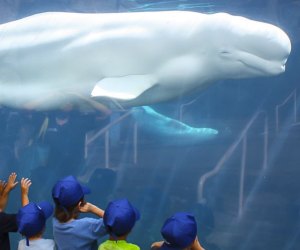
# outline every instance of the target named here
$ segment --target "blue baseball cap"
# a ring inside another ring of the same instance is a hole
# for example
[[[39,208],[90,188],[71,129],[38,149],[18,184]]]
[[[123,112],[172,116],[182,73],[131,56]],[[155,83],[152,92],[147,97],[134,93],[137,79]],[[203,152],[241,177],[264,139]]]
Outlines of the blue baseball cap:
[[[176,213],[166,220],[161,230],[161,233],[165,241],[160,249],[161,250],[167,250],[182,249],[187,247],[194,242],[197,235],[197,224],[193,215],[188,213],[183,212]]]
[[[70,206],[75,205],[83,198],[85,194],[89,194],[91,192],[89,188],[82,186],[74,176],[68,176],[58,181],[54,186],[52,190],[52,197],[59,202],[59,204],[65,207],[69,207]]]
[[[29,238],[36,235],[41,232],[44,228],[46,223],[46,220],[52,215],[53,211],[53,207],[49,202],[45,201],[37,203],[32,203],[32,202],[23,207],[18,211],[17,218],[18,232],[25,236]]]
[[[140,219],[140,214],[138,210],[126,199],[119,199],[109,203],[105,211],[103,219],[104,224],[106,227],[109,233],[114,236],[122,236],[130,232],[131,230],[134,226],[136,221]]]

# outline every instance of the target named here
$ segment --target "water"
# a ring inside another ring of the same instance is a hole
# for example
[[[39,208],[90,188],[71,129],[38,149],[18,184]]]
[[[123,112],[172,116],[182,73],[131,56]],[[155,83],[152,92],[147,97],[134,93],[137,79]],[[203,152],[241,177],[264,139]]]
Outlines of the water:
[[[126,12],[176,10],[185,10],[206,13],[225,12],[275,24],[288,34],[292,43],[292,50],[284,74],[272,77],[237,80],[220,80],[206,89],[165,102],[150,106],[161,115],[163,122],[159,123],[144,115],[127,116],[120,124],[116,122],[127,114],[127,110],[119,110],[104,118],[102,113],[85,109],[80,111],[66,106],[65,110],[29,111],[8,107],[1,107],[0,163],[1,167],[0,178],[4,179],[10,172],[15,171],[21,176],[30,177],[33,182],[29,200],[36,201],[47,199],[51,201],[51,187],[57,179],[68,174],[74,174],[94,191],[86,199],[104,208],[111,199],[126,197],[140,210],[142,217],[130,235],[129,240],[141,246],[141,249],[148,249],[151,243],[161,239],[160,230],[164,220],[173,213],[179,211],[189,211],[195,214],[198,224],[198,237],[206,249],[276,249],[295,250],[300,248],[299,225],[300,221],[299,176],[299,91],[299,34],[300,6],[299,1],[229,1],[196,1],[172,0],[158,1],[68,0],[54,1],[25,0],[21,1],[1,1],[0,6],[0,22],[4,23],[41,12],[52,11],[95,13],[106,12]],[[219,133],[212,138],[198,141],[196,136],[186,141],[197,128],[211,128]],[[16,212],[19,206],[19,188],[15,189],[11,195],[7,212]],[[167,134],[180,126],[179,120],[189,126],[189,134]],[[11,233],[12,249],[15,249],[20,236]],[[96,137],[98,131],[113,124],[109,133]],[[52,238],[51,221],[48,221],[45,237]],[[206,175],[214,169],[218,169],[217,174],[203,182]],[[69,122],[62,130],[57,123],[65,122],[68,116]],[[107,101],[103,102],[115,108],[118,104]],[[89,140],[85,147],[85,134]],[[156,128],[150,129],[155,121]]]

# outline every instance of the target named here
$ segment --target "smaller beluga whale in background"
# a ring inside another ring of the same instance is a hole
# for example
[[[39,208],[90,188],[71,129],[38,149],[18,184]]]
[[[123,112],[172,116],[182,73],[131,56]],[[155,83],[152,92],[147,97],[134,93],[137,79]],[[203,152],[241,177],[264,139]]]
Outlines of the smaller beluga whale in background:
[[[202,127],[202,128],[193,127],[186,124],[182,122],[164,115],[157,112],[152,108],[148,106],[143,106],[139,107],[133,107],[132,112],[133,116],[136,121],[138,126],[141,131],[150,136],[151,140],[158,141],[164,144],[175,145],[179,145],[194,144],[208,141],[215,138],[219,133],[219,131],[215,129]]]
[[[285,65],[291,50],[291,43],[285,32],[273,25],[223,13],[209,14],[181,11],[169,11],[165,12],[117,13],[94,14],[49,12],[38,14],[0,25],[0,104],[20,108],[34,107],[40,109],[52,109],[74,101],[78,101],[78,96],[91,97],[101,102],[107,99],[115,100],[125,107],[148,105],[165,101],[185,94],[197,89],[202,89],[220,79],[234,79],[276,75],[285,71]]]

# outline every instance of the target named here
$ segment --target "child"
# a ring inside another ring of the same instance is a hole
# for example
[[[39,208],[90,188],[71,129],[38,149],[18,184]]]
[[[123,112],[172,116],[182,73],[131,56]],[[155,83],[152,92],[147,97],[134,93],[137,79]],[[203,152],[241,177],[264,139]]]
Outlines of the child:
[[[17,177],[16,173],[11,173],[8,179],[7,183],[3,181],[0,181],[0,244],[1,250],[10,250],[9,234],[7,233],[12,232],[17,232],[16,214],[8,214],[4,212],[5,209],[7,204],[10,192],[15,188],[18,183],[17,181],[16,183],[16,177]]]
[[[181,212],[175,214],[166,220],[161,230],[161,233],[165,241],[158,242],[152,243],[151,249],[168,250],[204,250],[200,244],[197,237],[197,225],[194,216],[188,213]]]
[[[90,250],[97,249],[97,239],[107,234],[102,218],[104,214],[103,210],[92,204],[84,201],[84,195],[90,193],[89,189],[80,185],[74,176],[68,176],[58,181],[52,189],[52,196],[55,203],[55,209],[53,223],[53,230],[54,238],[59,250]],[[87,217],[78,220],[79,213],[86,213],[88,212],[92,213],[101,218],[96,219]]]
[[[140,250],[140,248],[136,245],[126,242],[127,237],[131,231],[134,226],[136,221],[141,217],[137,209],[131,205],[127,199],[120,199],[109,203],[105,211],[104,218],[103,217],[104,224],[106,228],[110,235],[109,240],[106,241],[99,246],[98,250],[124,250],[122,249],[131,250]]]
[[[47,239],[43,239],[42,237],[46,224],[46,220],[52,215],[53,211],[53,206],[48,202],[33,203],[29,203],[28,195],[28,191],[31,184],[31,180],[22,178],[21,182],[22,198],[22,203],[23,207],[18,211],[17,217],[18,231],[27,238],[20,241],[18,246],[18,250],[34,249],[39,250],[55,250],[55,244],[53,240]]]

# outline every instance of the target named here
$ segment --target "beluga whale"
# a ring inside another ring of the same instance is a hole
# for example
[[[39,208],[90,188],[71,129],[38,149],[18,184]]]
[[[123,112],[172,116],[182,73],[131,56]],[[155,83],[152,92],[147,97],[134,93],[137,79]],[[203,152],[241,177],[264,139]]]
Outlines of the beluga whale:
[[[193,127],[180,121],[157,112],[152,108],[148,106],[141,106],[132,108],[132,114],[134,118],[137,122],[139,129],[143,134],[148,135],[151,140],[155,142],[160,142],[161,144],[174,145],[191,145],[208,141],[214,139],[219,135],[219,131],[215,129],[207,127]]]
[[[208,14],[185,11],[163,11],[161,12],[119,13],[105,13],[97,14],[48,12],[34,15],[0,25],[0,104],[20,108],[54,109],[72,101],[79,101],[78,96],[93,98],[97,101],[114,100],[124,107],[141,106],[162,102],[208,86],[221,79],[233,79],[268,76],[273,76],[284,72],[286,62],[291,50],[291,43],[286,33],[274,25],[224,13]]]

